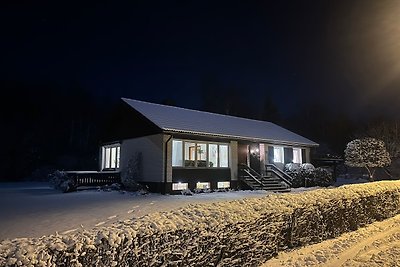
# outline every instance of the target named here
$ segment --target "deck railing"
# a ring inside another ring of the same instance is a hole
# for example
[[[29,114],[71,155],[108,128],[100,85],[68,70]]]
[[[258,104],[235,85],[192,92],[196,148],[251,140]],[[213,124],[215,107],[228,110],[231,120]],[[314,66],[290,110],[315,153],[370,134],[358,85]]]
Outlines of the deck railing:
[[[81,186],[95,186],[110,185],[114,183],[120,183],[121,181],[120,176],[120,172],[110,171],[105,172],[89,171],[67,171],[68,176],[72,178],[76,187]]]

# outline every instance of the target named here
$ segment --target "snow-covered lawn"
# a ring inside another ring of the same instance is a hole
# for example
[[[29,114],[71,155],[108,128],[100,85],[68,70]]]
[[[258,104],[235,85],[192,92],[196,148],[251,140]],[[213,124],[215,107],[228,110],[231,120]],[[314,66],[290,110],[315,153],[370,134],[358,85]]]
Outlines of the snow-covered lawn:
[[[154,194],[142,195],[114,191],[106,192],[94,189],[68,193],[61,193],[49,187],[48,183],[2,183],[0,187],[0,240],[22,237],[38,237],[56,233],[65,233],[78,231],[82,228],[89,229],[99,226],[104,226],[114,222],[135,218],[154,212],[170,210],[195,203],[213,202],[246,198],[262,197],[272,192],[260,191],[238,191],[196,194],[192,196]]]
[[[381,222],[376,222],[372,224],[353,232],[346,233],[335,239],[327,240],[318,244],[308,246],[291,251],[279,253],[277,257],[266,262],[262,267],[285,266],[330,266],[334,267],[345,266],[400,266],[400,214],[394,217]]]

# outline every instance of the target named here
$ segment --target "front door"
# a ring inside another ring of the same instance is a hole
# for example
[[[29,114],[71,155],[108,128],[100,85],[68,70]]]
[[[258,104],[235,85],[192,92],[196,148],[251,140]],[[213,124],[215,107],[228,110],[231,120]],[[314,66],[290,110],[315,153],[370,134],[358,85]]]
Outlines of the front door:
[[[258,173],[261,173],[260,154],[260,147],[258,143],[252,143],[249,145],[249,149],[250,167],[253,169]]]
[[[240,144],[239,142],[238,147],[238,163],[241,164],[248,166],[249,166],[249,146],[246,144]]]

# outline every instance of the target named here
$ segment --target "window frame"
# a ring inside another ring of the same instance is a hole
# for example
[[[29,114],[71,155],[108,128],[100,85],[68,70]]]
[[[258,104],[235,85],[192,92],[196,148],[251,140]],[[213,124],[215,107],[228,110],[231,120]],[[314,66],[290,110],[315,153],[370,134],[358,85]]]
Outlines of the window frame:
[[[102,148],[102,153],[101,170],[104,171],[113,171],[118,170],[120,169],[121,157],[121,144],[119,143],[115,143],[113,144],[107,145],[103,145]],[[113,159],[112,154],[113,156],[113,149],[115,149],[115,160],[114,164],[112,161]],[[108,157],[105,155],[108,154]],[[115,165],[114,166],[114,167],[111,166]]]
[[[181,141],[182,143],[182,165],[180,166],[176,166],[172,165],[172,168],[191,169],[229,169],[231,164],[230,159],[230,143],[220,142],[205,141],[175,138],[174,137],[173,141]],[[206,146],[206,166],[204,167],[199,167],[198,164],[198,154],[195,150],[195,155],[194,166],[185,166],[186,154],[186,148],[185,150],[186,143],[194,143],[194,144],[196,148],[201,144],[205,144]],[[210,150],[209,146],[210,144],[217,145],[217,166],[215,167],[210,167]],[[220,155],[219,148],[220,150],[220,145],[224,145],[227,146],[227,160],[228,166],[226,167],[220,167]],[[172,148],[172,153],[173,153],[174,150]],[[173,156],[171,153],[171,159]]]

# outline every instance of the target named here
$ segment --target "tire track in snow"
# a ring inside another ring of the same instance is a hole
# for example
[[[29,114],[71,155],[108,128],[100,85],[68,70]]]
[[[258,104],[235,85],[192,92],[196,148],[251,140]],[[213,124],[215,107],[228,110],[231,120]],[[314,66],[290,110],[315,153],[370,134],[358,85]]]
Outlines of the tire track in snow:
[[[389,264],[390,266],[400,266],[399,264],[390,265],[393,261],[393,257],[397,263],[397,258],[400,258],[400,214],[384,221],[372,223],[353,232],[346,233],[334,239],[326,240],[320,243],[306,246],[301,248],[279,253],[277,257],[267,261],[262,265],[263,267],[284,266],[333,266],[337,267],[342,266],[382,266],[379,261]]]
[[[356,257],[357,257],[362,250],[367,251],[369,247],[371,249],[370,245],[375,241],[384,239],[389,236],[395,234],[399,231],[399,227],[387,227],[387,228],[383,230],[383,232],[371,236],[359,242],[355,245],[351,247],[343,253],[339,254],[337,258],[333,260],[328,262],[325,266],[330,267],[335,267],[342,266],[348,261]]]

